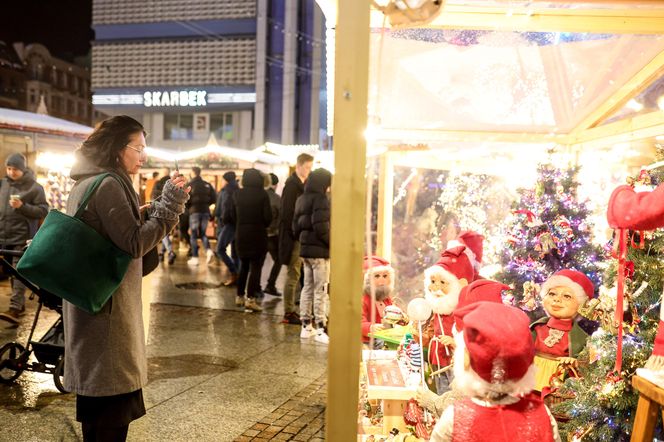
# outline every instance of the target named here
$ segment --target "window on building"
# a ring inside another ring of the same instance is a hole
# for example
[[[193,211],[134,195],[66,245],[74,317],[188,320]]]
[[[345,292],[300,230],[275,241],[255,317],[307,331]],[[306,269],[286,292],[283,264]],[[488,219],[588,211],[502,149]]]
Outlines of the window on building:
[[[215,137],[219,140],[232,141],[234,138],[233,114],[229,112],[225,112],[223,113],[218,113],[210,114],[210,131],[215,134]]]
[[[77,91],[78,87],[78,79],[76,76],[72,76],[71,89],[74,93]]]
[[[193,114],[164,114],[164,139],[171,140],[188,140],[193,139]]]
[[[67,113],[71,115],[75,114],[74,113],[74,103],[71,99],[67,100]]]

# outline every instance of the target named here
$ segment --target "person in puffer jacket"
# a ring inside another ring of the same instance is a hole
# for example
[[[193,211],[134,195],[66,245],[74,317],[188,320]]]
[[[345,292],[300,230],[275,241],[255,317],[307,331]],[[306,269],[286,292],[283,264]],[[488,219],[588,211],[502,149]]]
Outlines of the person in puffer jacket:
[[[326,315],[327,288],[329,281],[330,206],[327,192],[330,187],[332,174],[324,168],[313,171],[305,184],[304,193],[297,199],[293,221],[293,230],[301,245],[300,254],[304,262],[304,286],[301,293],[300,306],[300,317],[302,321],[302,328],[300,337],[304,340],[315,336],[315,341],[324,344],[329,344],[329,338],[324,329],[327,320]],[[315,322],[317,328],[313,329],[312,318]]]

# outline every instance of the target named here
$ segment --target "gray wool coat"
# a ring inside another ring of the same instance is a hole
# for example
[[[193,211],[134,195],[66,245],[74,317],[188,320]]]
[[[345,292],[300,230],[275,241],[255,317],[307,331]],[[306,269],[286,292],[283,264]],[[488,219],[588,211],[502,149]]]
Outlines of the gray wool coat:
[[[164,188],[164,196],[150,208],[150,219],[143,224],[140,219],[138,196],[131,186],[131,182],[127,174],[121,174],[122,183],[111,177],[104,179],[82,216],[84,222],[109,239],[118,247],[134,257],[120,286],[98,314],[90,314],[65,301],[63,303],[63,312],[65,335],[65,369],[64,378],[65,388],[74,393],[87,396],[110,396],[132,392],[142,388],[147,382],[147,367],[141,299],[142,256],[150,250],[177,224],[179,214],[183,213],[188,196],[182,189],[178,189],[169,182]],[[70,194],[67,205],[67,212],[70,216],[75,213],[81,199],[96,175],[106,171],[88,163],[80,155],[70,175],[76,182]]]

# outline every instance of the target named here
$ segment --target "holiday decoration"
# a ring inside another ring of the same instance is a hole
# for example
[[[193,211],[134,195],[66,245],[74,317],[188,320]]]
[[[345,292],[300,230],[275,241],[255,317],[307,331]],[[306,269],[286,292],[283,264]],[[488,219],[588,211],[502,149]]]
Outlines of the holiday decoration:
[[[585,442],[608,441],[626,442],[630,440],[639,393],[631,387],[631,378],[639,367],[643,367],[650,356],[654,354],[653,345],[658,328],[662,289],[664,285],[664,232],[660,229],[647,234],[636,234],[632,231],[626,233],[623,243],[641,244],[641,237],[646,240],[643,248],[626,247],[622,265],[613,261],[603,277],[607,288],[601,289],[596,306],[590,305],[590,317],[597,312],[602,327],[590,337],[585,351],[579,357],[589,359],[589,364],[579,367],[580,378],[566,380],[561,390],[575,395],[575,399],[558,404],[553,410],[570,416],[570,420],[562,425],[563,432]],[[628,181],[633,183],[662,182],[662,171],[655,171],[647,177],[642,173]],[[617,279],[622,274],[624,287],[621,306],[619,300]],[[636,221],[647,211],[635,210],[630,220]],[[655,438],[662,439],[661,426],[656,426]],[[609,208],[619,209],[625,214],[626,207],[615,206],[615,199]],[[658,148],[658,159],[664,158],[663,151]],[[616,363],[620,359],[620,369],[616,371]],[[625,185],[622,191],[629,195]],[[618,335],[622,328],[623,336]],[[656,226],[637,226],[652,228]],[[650,204],[648,213],[652,213]],[[663,218],[651,217],[655,220]]]
[[[513,287],[517,305],[522,306],[534,320],[544,314],[534,301],[532,284],[540,284],[557,271],[563,269],[575,269],[588,276],[596,287],[600,285],[600,270],[599,263],[607,256],[603,250],[592,243],[592,227],[587,219],[590,213],[586,202],[578,200],[576,190],[579,184],[576,178],[579,168],[559,169],[550,164],[540,164],[538,168],[538,179],[535,189],[522,189],[518,190],[519,198],[514,204],[512,214],[507,217],[502,227],[503,244],[500,256],[501,271],[495,278]]]
[[[389,20],[391,26],[396,27],[411,27],[428,23],[434,19],[441,12],[444,5],[444,0],[390,0],[384,5],[374,0],[371,1],[374,7],[384,13]]]

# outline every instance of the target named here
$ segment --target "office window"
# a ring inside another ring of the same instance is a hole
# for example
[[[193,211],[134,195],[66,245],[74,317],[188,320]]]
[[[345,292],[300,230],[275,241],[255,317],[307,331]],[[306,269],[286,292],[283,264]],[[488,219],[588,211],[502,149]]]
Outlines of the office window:
[[[164,114],[164,139],[175,140],[188,140],[193,139],[193,114]]]
[[[220,113],[210,114],[210,131],[214,133],[216,138],[220,141],[223,140],[228,141],[232,141],[234,138],[233,114],[229,112]]]

